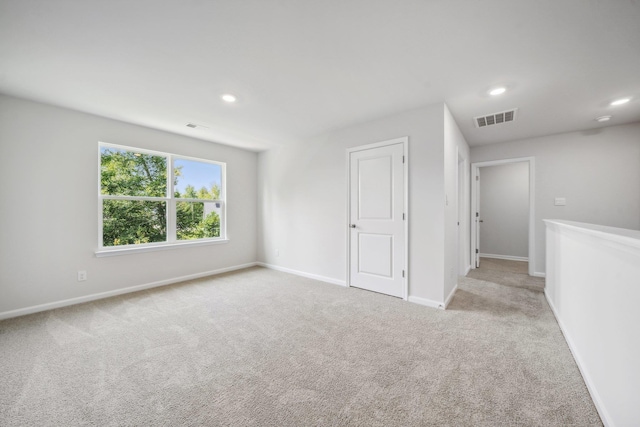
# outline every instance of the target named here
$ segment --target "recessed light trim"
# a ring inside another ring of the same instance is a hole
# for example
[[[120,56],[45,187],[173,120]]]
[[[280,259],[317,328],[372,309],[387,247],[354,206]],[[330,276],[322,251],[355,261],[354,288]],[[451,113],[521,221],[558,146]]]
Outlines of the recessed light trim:
[[[236,96],[235,96],[231,94],[223,94],[220,98],[226,102],[231,103],[236,102],[237,99]]]
[[[602,116],[595,118],[596,121],[601,122],[605,122],[611,120],[612,116],[610,115],[604,115],[606,116]]]
[[[497,96],[502,94],[506,92],[507,89],[504,87],[497,87],[490,90],[489,93],[492,96]]]
[[[632,99],[630,98],[620,98],[622,99],[618,99],[610,103],[611,106],[615,106],[622,105],[627,103]]]

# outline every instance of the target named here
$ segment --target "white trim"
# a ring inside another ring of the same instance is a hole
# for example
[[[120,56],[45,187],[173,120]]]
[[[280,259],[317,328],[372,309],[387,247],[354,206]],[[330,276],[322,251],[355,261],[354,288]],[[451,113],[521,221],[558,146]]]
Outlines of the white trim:
[[[547,275],[543,272],[534,272],[532,275],[532,276],[537,277],[545,278],[546,276]]]
[[[488,254],[480,253],[480,257],[495,259],[499,259],[517,261],[528,262],[528,258],[526,257],[511,256],[507,255]]]
[[[220,239],[212,240],[199,239],[195,240],[171,243],[163,243],[143,245],[128,245],[125,247],[107,247],[94,251],[96,257],[102,257],[117,256],[138,253],[150,252],[175,249],[185,247],[205,246],[208,245],[225,244],[229,242],[229,239]]]
[[[353,147],[347,148],[346,155],[346,159],[347,189],[346,194],[347,200],[346,207],[347,211],[346,244],[347,255],[346,266],[346,275],[345,286],[350,287],[350,257],[351,253],[350,249],[350,231],[349,227],[350,219],[351,196],[350,191],[351,187],[350,182],[351,177],[350,170],[350,157],[351,153],[361,151],[393,145],[402,144],[403,148],[404,165],[403,169],[404,179],[404,212],[405,216],[404,227],[405,240],[404,257],[404,264],[403,269],[405,273],[404,279],[403,300],[408,300],[409,284],[409,220],[410,222],[409,212],[409,137],[405,136],[389,140]]]
[[[582,376],[599,415],[605,426],[613,426],[614,424],[608,412],[605,407],[599,394],[593,383],[592,379],[583,362],[582,358],[577,351],[569,334],[560,318],[552,301],[546,291],[544,291],[545,297],[554,316],[565,339]]]
[[[262,262],[257,262],[256,265],[267,268],[299,276],[316,280],[340,286],[347,287],[346,281],[337,279],[335,279],[324,276],[308,273],[279,266]]]
[[[441,309],[445,310],[445,304],[432,300],[424,298],[412,296],[409,296],[407,300],[408,302],[417,304],[433,308]],[[453,289],[455,290],[457,287]]]
[[[464,276],[467,276],[471,270],[471,265],[467,265],[466,270]]]
[[[445,300],[444,307],[444,309],[446,309],[450,303],[454,296],[458,288],[458,284],[457,283]]]
[[[482,167],[502,165],[512,163],[529,162],[529,209],[528,258],[529,262],[528,269],[528,275],[535,276],[534,268],[536,263],[535,252],[535,216],[536,212],[535,207],[535,157],[522,157],[520,158],[505,159],[480,162],[475,162],[471,164],[471,178],[472,182],[471,189],[471,207],[470,211],[471,227],[471,267],[475,270],[476,230],[476,221],[475,214],[477,207],[477,185],[475,185],[475,177],[478,176],[478,169]]]
[[[229,267],[168,279],[130,287],[73,298],[24,308],[4,312],[0,312],[0,320],[11,318],[44,311],[92,301],[153,288],[205,277],[256,266],[258,264],[254,262],[240,265]]]

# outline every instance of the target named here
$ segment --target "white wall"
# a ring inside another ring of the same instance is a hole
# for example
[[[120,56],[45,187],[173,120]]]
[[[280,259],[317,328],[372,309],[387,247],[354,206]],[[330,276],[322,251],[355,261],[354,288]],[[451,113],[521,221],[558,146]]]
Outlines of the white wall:
[[[444,125],[444,143],[445,147],[444,158],[445,201],[445,240],[444,244],[445,258],[444,299],[448,303],[456,290],[459,270],[459,258],[462,258],[469,266],[469,247],[470,243],[469,236],[469,206],[468,202],[470,193],[469,166],[469,147],[449,110],[445,104]],[[459,198],[458,172],[459,158],[463,159],[462,165],[464,169],[462,190],[463,195]],[[460,198],[463,202],[462,211],[462,218],[458,227]],[[458,233],[464,233],[461,240]]]
[[[563,221],[547,221],[547,273],[545,294],[581,371],[604,424],[609,427],[638,426],[640,410],[640,335],[638,331],[640,316],[638,305],[640,298],[640,231],[636,231]]]
[[[445,108],[439,104],[339,130],[308,140],[298,146],[271,150],[259,154],[259,225],[260,229],[259,260],[267,264],[303,273],[336,283],[346,283],[347,195],[347,179],[346,148],[408,136],[409,140],[409,293],[410,301],[437,306],[445,302],[445,235],[455,240],[456,235],[445,229]],[[464,140],[454,122],[450,121],[447,140],[449,149],[459,142]],[[455,169],[451,169],[451,160],[447,163],[449,199],[455,201]],[[447,252],[447,263],[456,263],[449,259],[454,242]],[[447,287],[451,290],[455,284],[455,279]],[[453,213],[447,212],[447,218],[451,220]]]
[[[483,167],[479,168],[480,180],[480,217],[483,221],[480,228],[480,253],[492,256],[501,256],[521,258],[528,258],[529,208],[529,162],[519,162],[500,165]]]
[[[0,183],[0,220],[2,227],[0,238],[0,313],[101,293],[252,263],[256,261],[257,209],[257,153],[251,152],[64,109],[0,95]],[[126,145],[227,162],[228,217],[227,221],[229,244],[222,244],[101,258],[93,256],[98,244],[98,141]],[[87,269],[88,281],[77,282],[76,272]]]
[[[535,241],[536,253],[534,271],[538,274],[545,273],[545,234],[542,219],[562,219],[632,229],[640,229],[640,123],[627,125],[613,126],[587,131],[566,133],[471,148],[471,161],[476,162],[533,156],[535,160],[536,173],[535,192]],[[554,206],[554,197],[566,197],[566,206]]]

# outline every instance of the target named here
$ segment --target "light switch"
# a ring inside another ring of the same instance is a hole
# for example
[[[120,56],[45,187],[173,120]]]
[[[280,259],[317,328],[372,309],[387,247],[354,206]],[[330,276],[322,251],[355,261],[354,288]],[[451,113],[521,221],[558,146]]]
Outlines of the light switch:
[[[565,206],[566,204],[566,198],[561,198],[557,197],[556,199],[555,197],[554,205],[557,206]]]

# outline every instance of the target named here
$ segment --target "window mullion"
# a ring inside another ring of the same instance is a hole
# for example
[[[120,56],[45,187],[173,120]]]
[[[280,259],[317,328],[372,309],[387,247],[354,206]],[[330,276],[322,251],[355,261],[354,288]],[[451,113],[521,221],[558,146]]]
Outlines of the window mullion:
[[[176,224],[177,220],[175,194],[174,184],[175,180],[174,173],[175,169],[174,160],[174,156],[168,156],[169,170],[167,174],[167,189],[168,193],[167,220],[167,241],[174,244],[177,240],[176,231]]]

